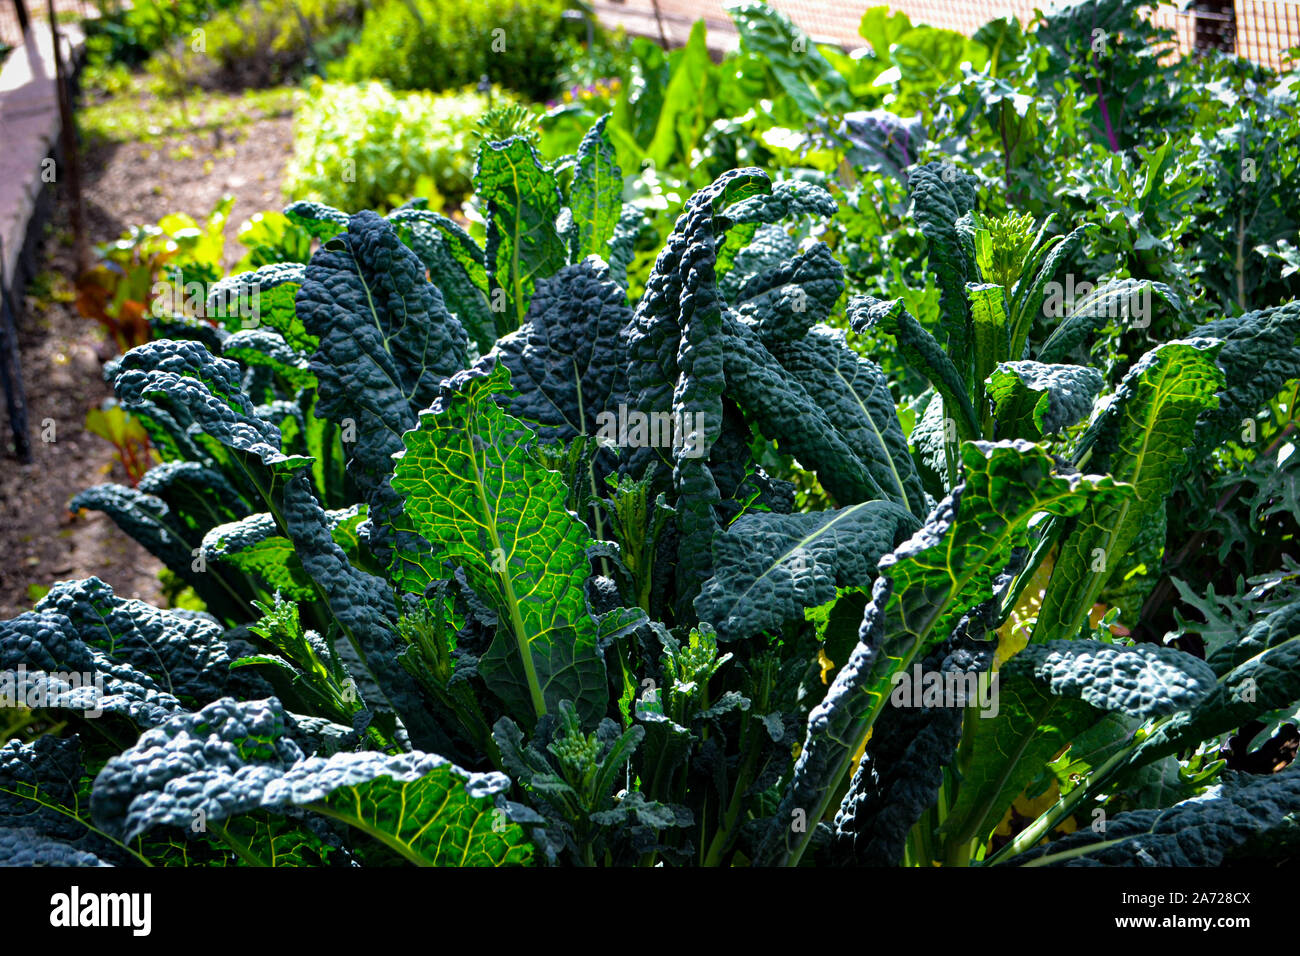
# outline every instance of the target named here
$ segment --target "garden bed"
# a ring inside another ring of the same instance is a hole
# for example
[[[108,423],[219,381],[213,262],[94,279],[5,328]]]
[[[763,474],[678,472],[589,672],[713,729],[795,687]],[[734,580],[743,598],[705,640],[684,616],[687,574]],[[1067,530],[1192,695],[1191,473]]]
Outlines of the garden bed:
[[[77,274],[71,241],[67,190],[54,186],[55,210],[37,254],[38,274],[27,294],[18,334],[33,430],[33,463],[25,466],[10,462],[0,473],[0,552],[10,557],[0,568],[0,618],[20,613],[54,581],[98,575],[125,595],[161,602],[160,563],[99,512],[68,513],[67,502],[81,489],[105,481],[127,479],[108,442],[84,430],[85,415],[113,394],[103,379],[102,363],[114,353],[99,325],[77,313],[71,277]],[[141,93],[130,104],[114,101],[110,117],[92,112],[89,117],[91,143],[82,155],[86,229],[91,242],[113,242],[131,225],[155,222],[172,213],[185,212],[201,220],[226,193],[237,197],[226,227],[225,267],[233,265],[243,251],[235,239],[239,225],[256,212],[281,205],[281,182],[291,150],[292,118],[271,106],[262,119],[253,102],[243,106],[255,119],[231,124],[228,118],[241,109],[239,96],[198,97],[191,105],[199,129],[189,133],[174,114],[178,107]],[[41,422],[54,421],[56,441],[41,441]],[[164,111],[173,115],[165,128],[152,119]]]

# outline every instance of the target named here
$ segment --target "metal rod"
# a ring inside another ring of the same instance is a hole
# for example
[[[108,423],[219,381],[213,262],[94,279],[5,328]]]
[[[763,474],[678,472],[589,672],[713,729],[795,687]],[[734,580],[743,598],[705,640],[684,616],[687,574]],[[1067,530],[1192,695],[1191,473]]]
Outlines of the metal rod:
[[[6,409],[14,442],[16,458],[25,465],[31,462],[31,451],[25,394],[21,372],[21,358],[18,345],[15,317],[5,265],[3,239],[0,236],[0,383],[3,387]]]

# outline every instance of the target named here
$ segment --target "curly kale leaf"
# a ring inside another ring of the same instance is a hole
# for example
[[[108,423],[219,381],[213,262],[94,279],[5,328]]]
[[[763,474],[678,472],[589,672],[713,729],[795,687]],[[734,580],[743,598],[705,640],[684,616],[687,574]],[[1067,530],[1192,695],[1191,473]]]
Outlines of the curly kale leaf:
[[[797,808],[805,811],[808,820],[821,820],[835,791],[848,772],[850,761],[889,699],[891,678],[952,633],[963,616],[993,596],[995,580],[1011,559],[1012,549],[1028,544],[1028,523],[1037,514],[1074,515],[1093,498],[1105,500],[1128,492],[1108,478],[1081,476],[1061,477],[1052,473],[1052,460],[1041,448],[1025,443],[967,443],[962,446],[964,479],[912,538],[880,561],[878,578],[860,630],[859,643],[837,675],[823,701],[809,715],[807,737],[761,856],[765,862],[798,861],[810,836],[789,831],[786,823]]]
[[[226,833],[245,814],[282,814],[304,809],[338,820],[372,838],[404,860],[422,866],[527,864],[532,850],[519,826],[498,815],[495,797],[510,786],[503,773],[470,774],[441,757],[418,752],[390,755],[372,751],[337,753],[329,757],[306,757],[289,736],[290,720],[277,699],[239,702],[226,697],[192,714],[183,714],[142,735],[135,745],[109,761],[95,780],[91,801],[94,821],[108,832],[129,841],[157,827],[189,828],[199,821],[207,828]],[[255,844],[244,851],[255,858],[267,848]]]
[[[918,528],[918,521],[892,501],[873,501],[832,511],[790,515],[760,514],[744,515],[714,541],[714,572],[694,603],[701,620],[713,623],[721,640],[735,640],[754,636],[765,630],[775,631],[788,620],[802,620],[804,610],[835,600],[837,588],[864,587],[874,578],[877,561]]]
[[[1091,367],[1070,365],[1047,365],[1027,360],[999,364],[989,379],[988,394],[993,404],[997,438],[1021,438],[1035,442],[1046,435],[1057,434],[1086,417],[1104,384],[1102,374]]]
[[[608,417],[617,418],[619,406],[627,403],[626,363],[622,333],[632,316],[624,290],[611,279],[607,266],[593,258],[560,269],[553,277],[539,281],[523,327],[498,341],[493,354],[508,368],[515,392],[508,405],[513,416],[537,424],[540,437],[568,441],[579,435],[598,435]]]

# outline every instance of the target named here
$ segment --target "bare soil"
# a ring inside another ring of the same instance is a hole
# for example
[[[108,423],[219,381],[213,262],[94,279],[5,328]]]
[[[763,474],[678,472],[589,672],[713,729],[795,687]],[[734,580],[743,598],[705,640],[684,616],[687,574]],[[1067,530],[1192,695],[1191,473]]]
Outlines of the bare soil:
[[[158,574],[162,565],[100,513],[69,514],[66,503],[79,491],[97,483],[127,480],[110,444],[84,429],[85,415],[112,394],[102,376],[102,365],[115,352],[96,322],[80,317],[70,299],[76,274],[66,189],[57,187],[53,214],[37,257],[41,264],[18,315],[19,339],[31,428],[33,463],[21,466],[13,456],[9,428],[0,403],[0,619],[6,619],[32,607],[31,587],[95,575],[112,585],[118,595],[164,604]],[[235,239],[238,227],[254,213],[282,207],[281,182],[291,150],[291,118],[278,117],[256,120],[232,134],[208,131],[154,143],[128,143],[87,152],[83,162],[83,199],[89,243],[111,241],[132,225],[155,223],[165,215],[181,211],[202,222],[223,193],[238,196],[226,227],[226,267],[231,265],[245,252]]]

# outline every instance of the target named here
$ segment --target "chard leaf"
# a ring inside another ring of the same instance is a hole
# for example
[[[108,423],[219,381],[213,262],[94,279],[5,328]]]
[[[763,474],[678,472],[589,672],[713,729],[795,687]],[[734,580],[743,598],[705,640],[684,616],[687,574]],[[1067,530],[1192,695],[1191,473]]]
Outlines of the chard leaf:
[[[143,735],[133,747],[110,759],[95,781],[91,802],[94,819],[105,830],[130,841],[156,827],[188,828],[200,818],[211,828],[246,814],[310,810],[338,820],[375,839],[407,861],[423,866],[493,866],[527,864],[532,850],[519,826],[497,816],[494,797],[509,788],[509,779],[500,773],[470,774],[441,757],[418,752],[393,755],[370,751],[307,758],[288,736],[291,722],[277,699],[240,702],[226,697],[193,714],[182,714]]]
[[[902,507],[888,501],[873,501],[831,511],[791,515],[761,514],[744,515],[714,541],[714,573],[694,603],[701,620],[713,623],[722,641],[752,637],[766,630],[775,631],[788,620],[802,620],[802,611],[834,600],[840,587],[863,586],[874,577],[877,561],[919,525]]]
[[[463,570],[471,588],[493,608],[501,625],[479,669],[487,684],[518,715],[542,716],[565,700],[573,700],[584,720],[597,722],[604,713],[607,695],[604,661],[598,649],[597,626],[586,606],[584,586],[591,571],[586,549],[592,544],[583,524],[562,505],[567,493],[560,475],[547,469],[536,459],[526,427],[499,407],[496,397],[509,392],[509,373],[503,364],[486,371],[469,371],[455,376],[431,409],[421,413],[418,427],[404,436],[405,450],[399,454],[392,487],[406,498],[406,511],[416,528],[446,560]]]
[[[610,115],[606,114],[597,120],[583,137],[577,155],[577,163],[570,195],[570,204],[577,229],[577,247],[572,261],[579,262],[594,254],[606,261],[610,260],[610,245],[618,224],[622,207],[623,175],[618,165],[615,151],[604,130]]]
[[[565,245],[556,227],[562,201],[553,173],[544,165],[532,145],[517,136],[503,142],[484,142],[480,146],[474,180],[477,196],[487,210],[486,270],[493,296],[504,293],[504,310],[495,309],[498,336],[513,331],[524,323],[537,280],[551,276],[567,262]]]
[[[1155,348],[1133,366],[1115,393],[1101,404],[1081,442],[1087,466],[1103,469],[1135,490],[1131,497],[1118,501],[1093,501],[1065,526],[1060,549],[1033,634],[1034,643],[1077,636],[1108,579],[1121,567],[1141,529],[1157,515],[1186,464],[1186,451],[1194,442],[1197,417],[1213,404],[1223,377],[1213,362],[1217,344],[1174,341]]]
[[[1019,438],[1036,441],[1046,435],[1055,435],[1087,416],[1097,395],[1105,384],[1099,371],[1087,366],[1051,365],[1025,360],[1000,364],[989,377],[988,394],[993,404],[997,438]]]
[[[1024,442],[1000,443],[969,442],[962,445],[963,480],[910,540],[881,559],[877,581],[860,630],[859,642],[822,701],[809,715],[807,736],[761,856],[762,863],[796,863],[807,846],[811,825],[802,834],[790,830],[788,821],[795,810],[804,810],[809,824],[821,819],[849,769],[850,761],[888,700],[892,676],[951,634],[963,616],[993,596],[995,579],[1008,564],[1013,549],[1029,542],[1028,522],[1037,514],[1074,515],[1093,498],[1105,500],[1128,492],[1109,478],[1076,475],[1064,478],[1052,474],[1052,460],[1044,450]]]

